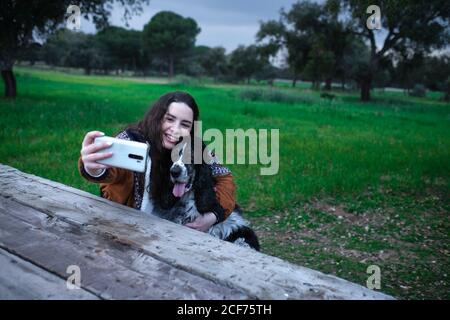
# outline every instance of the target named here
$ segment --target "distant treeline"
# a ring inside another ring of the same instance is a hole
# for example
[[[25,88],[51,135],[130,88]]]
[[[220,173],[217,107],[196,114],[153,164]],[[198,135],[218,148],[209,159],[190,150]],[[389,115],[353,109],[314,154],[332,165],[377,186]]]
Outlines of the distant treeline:
[[[21,58],[30,62],[43,61],[49,65],[71,67],[84,69],[86,74],[119,74],[129,70],[138,76],[170,76],[170,61],[153,53],[143,45],[143,32],[116,27],[108,27],[93,35],[62,29],[51,35],[43,45],[36,44]],[[174,74],[182,74],[195,77],[210,77],[217,81],[227,81],[231,82],[250,81],[250,79],[271,81],[276,78],[294,78],[294,74],[289,67],[279,68],[274,66],[260,53],[263,49],[256,45],[239,47],[229,54],[221,47],[194,46],[179,53],[174,63],[173,70]],[[445,82],[450,74],[449,55],[431,56],[419,56],[408,59],[401,59],[394,65],[393,60],[387,60],[381,71],[376,74],[373,84],[378,87],[390,86],[408,89],[413,89],[415,85],[421,84],[431,91],[445,91]],[[317,89],[322,81],[325,89],[328,84],[331,89],[331,81],[339,82],[342,89],[357,86],[356,78],[358,70],[358,60],[365,48],[363,43],[355,43],[353,48],[338,67],[334,76],[324,79],[320,74],[320,68],[325,69],[319,56],[312,57],[307,61],[305,69],[300,78],[306,81],[312,81]]]
[[[245,82],[265,80],[270,86],[275,78],[291,79],[294,87],[297,80],[311,81],[313,88],[328,90],[334,87],[345,89],[360,89],[362,101],[370,100],[370,90],[374,87],[398,87],[418,96],[423,96],[427,90],[442,91],[448,101],[450,95],[449,8],[445,1],[438,0],[422,3],[405,0],[403,6],[393,5],[391,1],[382,2],[381,15],[379,20],[382,30],[371,29],[366,6],[360,1],[337,1],[329,0],[322,4],[306,1],[297,2],[287,11],[282,10],[279,19],[262,22],[253,45],[240,46],[229,54],[221,47],[195,46],[196,38],[201,31],[194,19],[184,17],[172,12],[164,11],[157,14],[139,31],[105,25],[94,35],[60,28],[48,36],[42,45],[36,43],[21,52],[20,60],[43,61],[49,65],[82,68],[86,74],[97,73],[105,74],[131,72],[136,75],[149,76],[172,76],[179,74],[195,77],[212,77],[214,81]],[[271,63],[272,59],[281,57],[282,63],[277,67]]]
[[[143,31],[128,30],[120,27],[111,26],[103,29],[95,34],[90,34],[62,29],[49,36],[43,45],[36,44],[20,58],[31,62],[42,61],[49,65],[79,68],[83,68],[86,74],[120,74],[126,71],[130,71],[137,76],[172,76],[181,74],[194,77],[211,77],[214,81],[247,82],[251,79],[271,81],[277,77],[288,78],[293,76],[287,68],[278,68],[269,63],[269,59],[261,55],[256,45],[246,47],[242,45],[228,55],[223,47],[188,46],[174,50],[172,57],[169,50],[160,53],[151,46],[146,44],[148,40]],[[148,37],[152,37],[155,33],[149,33]],[[169,43],[173,40],[168,39]]]

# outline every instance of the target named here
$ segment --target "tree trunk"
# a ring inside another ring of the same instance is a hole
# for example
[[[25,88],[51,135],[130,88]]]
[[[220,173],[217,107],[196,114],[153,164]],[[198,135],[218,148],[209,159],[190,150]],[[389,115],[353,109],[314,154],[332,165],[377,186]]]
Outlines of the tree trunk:
[[[296,85],[297,80],[297,76],[295,75],[293,79],[292,86],[293,87],[297,86]]]
[[[366,78],[361,81],[361,100],[364,101],[370,101],[370,94],[371,84],[371,80],[370,78]]]
[[[372,81],[373,79],[373,75],[377,74],[379,67],[379,59],[382,57],[375,54],[373,53],[371,58],[370,60],[369,69],[367,73],[363,75],[360,79],[361,95],[361,101],[365,102],[370,101],[371,97],[370,94]]]
[[[1,72],[4,83],[5,91],[5,98],[16,98],[17,93],[16,86],[16,81],[12,68],[10,69],[2,70]]]
[[[450,101],[450,81],[447,81],[446,85],[446,89],[445,94],[443,99],[447,102]]]
[[[174,74],[174,60],[172,56],[169,56],[169,77],[172,78]]]
[[[325,82],[325,86],[324,88],[325,90],[330,91],[331,89],[332,79],[330,78],[326,78]]]
[[[312,80],[311,89],[314,90],[319,90],[320,88],[320,81],[316,80]]]

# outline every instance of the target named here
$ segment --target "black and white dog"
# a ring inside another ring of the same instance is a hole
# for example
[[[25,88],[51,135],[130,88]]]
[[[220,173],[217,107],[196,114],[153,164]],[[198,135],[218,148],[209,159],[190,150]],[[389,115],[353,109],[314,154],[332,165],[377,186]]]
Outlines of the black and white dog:
[[[153,213],[160,217],[179,224],[185,224],[193,221],[199,216],[207,212],[224,210],[219,204],[214,189],[214,184],[211,169],[203,160],[201,164],[194,164],[194,153],[186,148],[187,144],[179,145],[177,150],[178,154],[178,160],[174,162],[170,168],[170,179],[173,184],[172,195],[176,197],[177,199],[174,205],[167,209],[163,209],[161,206],[155,205]],[[236,206],[235,210],[223,221],[212,226],[208,231],[210,235],[241,246],[252,248],[258,251],[260,248],[258,238],[247,222],[242,216],[240,208]],[[191,159],[191,161],[186,161],[186,159]]]

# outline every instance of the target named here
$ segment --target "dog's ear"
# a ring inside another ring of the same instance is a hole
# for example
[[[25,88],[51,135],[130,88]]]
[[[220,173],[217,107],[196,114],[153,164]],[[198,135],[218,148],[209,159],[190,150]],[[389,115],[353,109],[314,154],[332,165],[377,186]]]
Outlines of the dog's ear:
[[[195,165],[196,176],[194,182],[194,189],[195,201],[197,209],[200,213],[205,213],[213,210],[218,204],[218,203],[214,189],[214,183],[210,167],[206,164],[199,165]]]

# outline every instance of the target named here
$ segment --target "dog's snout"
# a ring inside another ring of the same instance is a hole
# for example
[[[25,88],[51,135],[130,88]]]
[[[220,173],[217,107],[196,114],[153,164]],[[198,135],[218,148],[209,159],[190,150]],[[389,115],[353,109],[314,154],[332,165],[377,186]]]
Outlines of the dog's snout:
[[[170,170],[170,172],[173,178],[175,178],[179,177],[182,171],[181,167],[177,166],[173,166]]]

